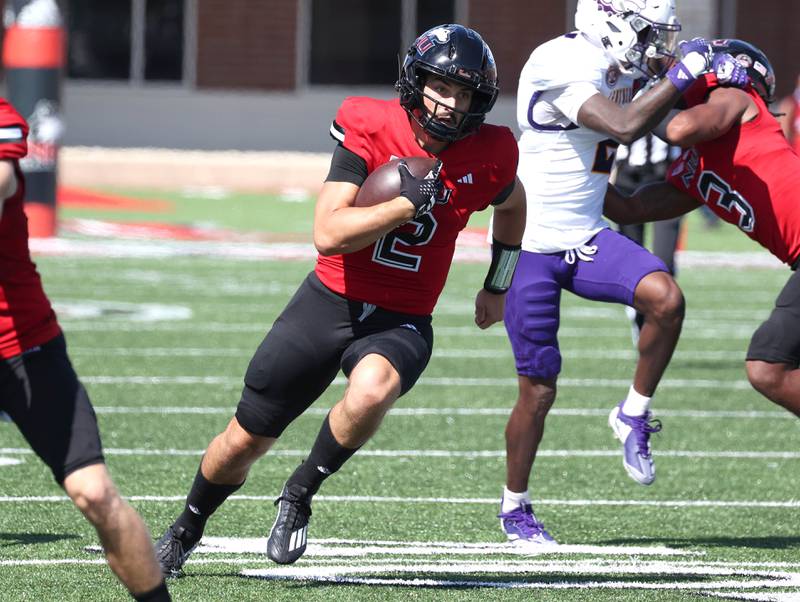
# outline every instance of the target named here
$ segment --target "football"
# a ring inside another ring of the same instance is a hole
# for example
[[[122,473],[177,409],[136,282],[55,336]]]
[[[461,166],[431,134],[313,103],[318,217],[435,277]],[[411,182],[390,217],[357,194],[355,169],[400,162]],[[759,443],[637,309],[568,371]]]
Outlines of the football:
[[[412,175],[418,178],[424,178],[436,165],[437,159],[430,157],[408,157],[403,159],[393,159],[377,168],[369,175],[360,188],[355,199],[355,206],[362,207],[367,207],[388,201],[400,196],[401,182],[400,175],[398,171],[398,164],[401,160],[405,160]]]

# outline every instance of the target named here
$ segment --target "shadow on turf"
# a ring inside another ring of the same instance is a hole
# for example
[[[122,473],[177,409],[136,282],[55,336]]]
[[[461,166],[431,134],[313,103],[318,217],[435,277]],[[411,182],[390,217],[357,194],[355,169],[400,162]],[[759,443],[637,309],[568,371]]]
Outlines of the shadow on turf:
[[[717,581],[720,577],[713,575],[687,574],[677,571],[653,575],[622,573],[613,574],[583,573],[560,573],[556,571],[546,575],[521,571],[516,577],[505,573],[496,574],[486,573],[478,576],[461,573],[429,573],[411,576],[395,573],[361,573],[352,576],[345,571],[341,577],[327,575],[321,578],[307,577],[288,577],[276,575],[238,575],[242,578],[278,582],[283,582],[287,588],[322,588],[335,586],[344,587],[389,587],[408,586],[413,584],[402,582],[412,578],[423,580],[413,583],[414,589],[447,590],[464,590],[504,588],[532,583],[538,583],[545,587],[551,584],[582,586],[586,584],[617,583],[643,584],[652,583],[663,583],[666,579],[671,583],[692,583]]]
[[[0,547],[7,547],[19,545],[47,544],[62,540],[79,538],[79,535],[65,534],[50,534],[28,533],[0,533]]]
[[[718,537],[684,538],[649,538],[645,537],[633,538],[624,538],[605,540],[599,543],[610,545],[661,545],[674,548],[694,548],[699,546],[714,547],[731,547],[735,548],[744,547],[763,549],[774,549],[778,550],[795,549],[800,550],[800,537],[772,536],[768,537]]]

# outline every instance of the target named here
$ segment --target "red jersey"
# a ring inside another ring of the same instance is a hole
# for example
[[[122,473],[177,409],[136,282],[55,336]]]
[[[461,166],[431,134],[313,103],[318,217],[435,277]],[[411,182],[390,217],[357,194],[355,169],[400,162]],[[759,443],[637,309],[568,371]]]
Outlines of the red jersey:
[[[28,127],[26,122],[6,100],[0,98],[0,159],[13,161],[17,179],[17,190],[14,195],[4,201],[0,221],[0,358],[10,358],[51,339],[61,332],[50,304],[43,290],[39,276],[29,254],[27,219],[23,210],[24,180],[17,161],[26,155]]]
[[[797,196],[800,189],[800,157],[792,150],[783,134],[778,121],[772,116],[763,100],[752,88],[746,91],[758,107],[759,113],[753,120],[733,127],[719,138],[700,143],[685,151],[670,167],[667,178],[670,183],[706,205],[724,220],[737,226],[750,237],[765,247],[783,262],[792,265],[800,256],[800,203]],[[690,108],[704,102],[711,91],[719,85],[713,74],[700,79],[687,91],[685,98]]]
[[[353,253],[317,258],[316,272],[321,281],[330,289],[353,300],[371,303],[388,310],[419,315],[431,314],[444,285],[451,264],[458,232],[463,229],[472,213],[484,209],[515,180],[518,157],[516,140],[509,128],[483,124],[477,132],[449,145],[438,157],[443,163],[440,178],[449,191],[445,202],[437,202],[432,211],[397,228],[366,248]],[[387,101],[361,97],[345,98],[333,124],[345,148],[364,159],[369,173],[391,159],[411,156],[432,157],[417,143],[406,112],[397,100]]]

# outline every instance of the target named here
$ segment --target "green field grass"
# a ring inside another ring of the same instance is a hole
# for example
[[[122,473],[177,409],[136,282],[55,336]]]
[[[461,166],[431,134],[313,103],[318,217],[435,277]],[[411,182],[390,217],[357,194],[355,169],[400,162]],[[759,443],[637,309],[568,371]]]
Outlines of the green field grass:
[[[779,595],[800,595],[800,464],[800,423],[755,393],[747,383],[742,363],[750,334],[767,315],[788,274],[786,270],[685,269],[679,277],[688,305],[683,337],[654,404],[665,428],[653,441],[659,479],[650,487],[639,487],[625,475],[618,446],[606,424],[606,414],[625,393],[634,363],[628,325],[621,307],[587,302],[565,294],[560,339],[565,359],[561,385],[531,481],[536,513],[565,548],[549,554],[520,554],[505,546],[495,516],[504,479],[503,428],[516,394],[513,360],[501,325],[482,333],[472,323],[472,303],[486,266],[456,264],[435,314],[436,345],[433,359],[419,384],[398,402],[373,440],[325,485],[315,501],[308,554],[290,569],[277,568],[243,538],[265,538],[275,517],[273,503],[285,479],[308,450],[325,413],[344,390],[340,381],[286,431],[273,452],[255,465],[245,486],[211,519],[206,534],[211,544],[229,547],[199,550],[187,564],[185,577],[169,582],[175,600],[552,600],[653,601],[698,600],[718,594],[730,599],[775,599]],[[246,261],[208,257],[149,260],[42,256],[37,259],[48,292],[60,311],[72,359],[96,407],[109,467],[116,481],[157,537],[179,512],[205,446],[232,416],[249,356],[312,264],[306,261]],[[94,551],[97,539],[11,424],[0,423],[0,457],[21,462],[0,466],[0,600],[5,601],[127,600],[126,594]],[[247,228],[298,233],[312,205],[299,203],[284,211],[254,212]],[[698,221],[690,223],[690,246],[695,229],[710,250],[723,250],[726,239],[748,242],[730,227],[705,232]],[[183,311],[183,318],[143,321],[128,312],[138,304],[156,304]],[[211,215],[189,200],[163,218],[188,223]],[[117,309],[82,318],[73,308],[91,302],[118,303]],[[216,201],[215,221],[227,227],[242,227],[224,201]],[[242,206],[267,200],[238,196],[231,203]]]
[[[255,232],[306,234],[310,237],[313,220],[314,196],[292,196],[215,192],[219,198],[208,198],[196,190],[172,191],[118,189],[107,189],[103,192],[143,199],[167,201],[172,204],[172,211],[156,213],[152,212],[106,211],[100,212],[92,208],[72,208],[62,209],[61,214],[64,218],[87,217],[121,221],[159,221],[167,223],[195,224]],[[756,251],[761,249],[758,244],[745,237],[735,228],[722,222],[717,222],[716,227],[709,229],[699,211],[694,211],[687,216],[685,241],[687,248],[694,251]],[[468,226],[474,228],[487,228],[490,212],[484,211],[473,215]],[[651,237],[649,225],[647,237]]]

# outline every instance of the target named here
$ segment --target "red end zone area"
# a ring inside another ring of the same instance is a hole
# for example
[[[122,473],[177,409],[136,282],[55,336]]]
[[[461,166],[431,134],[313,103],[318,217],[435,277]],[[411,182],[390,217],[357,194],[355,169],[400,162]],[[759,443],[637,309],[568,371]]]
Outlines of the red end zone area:
[[[148,200],[102,193],[79,188],[61,186],[57,191],[57,204],[63,207],[114,211],[163,212],[173,211],[174,207],[170,201],[160,200]]]

